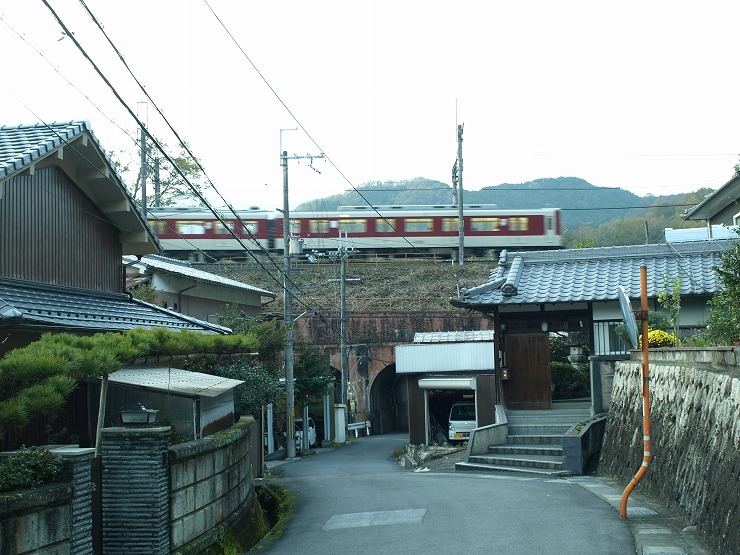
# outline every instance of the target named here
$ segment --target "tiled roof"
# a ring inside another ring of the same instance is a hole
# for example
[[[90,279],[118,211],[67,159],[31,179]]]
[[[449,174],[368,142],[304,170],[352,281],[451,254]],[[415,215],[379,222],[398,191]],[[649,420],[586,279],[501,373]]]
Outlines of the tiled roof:
[[[0,327],[30,327],[46,329],[85,330],[93,332],[120,331],[141,327],[145,328],[164,327],[174,330],[186,330],[214,333],[230,333],[229,329],[149,304],[132,298],[126,294],[109,293],[64,287],[41,283],[13,280],[0,279]]]
[[[721,286],[714,270],[721,253],[734,245],[731,240],[633,246],[506,253],[502,253],[498,267],[492,270],[488,282],[477,287],[461,290],[461,297],[451,299],[452,305],[460,307],[601,301],[617,299],[617,285],[623,285],[630,297],[640,298],[640,267],[646,265],[648,280],[648,296],[654,299],[665,286],[666,280],[681,279],[681,295],[711,295]]]
[[[0,126],[0,179],[7,177],[18,172],[30,164],[43,158],[54,150],[86,131],[88,131],[102,151],[102,149],[90,129],[88,122],[82,121],[69,121],[67,122],[56,122],[48,124],[41,124],[10,126]]]
[[[200,281],[242,290],[268,297],[275,298],[277,294],[254,286],[197,269],[192,267],[189,262],[178,260],[156,255],[143,256],[137,263],[135,258],[130,256],[124,257],[124,262],[129,263],[140,264],[149,268],[171,274],[186,277]]]
[[[0,126],[0,182],[13,177],[32,165],[43,167],[57,164],[55,151],[63,149],[65,161],[77,167],[77,175],[73,177],[77,183],[115,226],[121,230],[121,242],[124,254],[147,254],[161,251],[159,241],[145,220],[138,206],[109,158],[92,131],[89,123],[84,120],[11,126]]]

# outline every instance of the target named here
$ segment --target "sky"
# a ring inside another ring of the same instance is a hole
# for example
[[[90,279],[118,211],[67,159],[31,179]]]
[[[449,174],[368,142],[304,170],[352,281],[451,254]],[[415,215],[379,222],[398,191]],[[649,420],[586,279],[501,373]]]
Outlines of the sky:
[[[134,113],[176,154],[177,141],[83,8],[86,4],[165,117],[200,160],[211,182],[234,208],[257,206],[270,210],[283,207],[283,174],[279,159],[280,145],[292,156],[325,155],[324,159],[291,159],[288,163],[290,205],[342,192],[369,181],[391,181],[423,177],[449,184],[457,150],[457,124],[463,124],[463,185],[466,190],[549,177],[576,176],[600,187],[620,187],[642,196],[690,192],[702,187],[718,188],[731,177],[740,152],[740,77],[736,29],[740,16],[740,1],[631,1],[612,3],[588,1],[340,1],[126,0],[46,0]],[[86,119],[104,148],[122,158],[138,158],[134,140],[137,124],[62,29],[42,0],[0,0],[0,49],[4,54],[0,101],[3,125]]]

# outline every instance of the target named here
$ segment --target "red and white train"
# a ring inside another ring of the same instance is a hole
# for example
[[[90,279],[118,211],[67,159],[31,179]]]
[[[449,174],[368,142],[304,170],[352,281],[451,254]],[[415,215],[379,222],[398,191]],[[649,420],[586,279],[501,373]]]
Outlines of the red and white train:
[[[341,206],[338,211],[321,213],[290,212],[290,236],[302,244],[303,252],[332,252],[340,248],[340,231],[348,237],[346,247],[361,253],[373,254],[410,253],[429,253],[449,256],[459,248],[459,218],[457,205],[406,206]],[[466,254],[481,256],[492,250],[509,249],[549,249],[562,247],[561,214],[558,208],[499,210],[493,205],[464,205],[464,241]],[[203,251],[216,259],[243,256],[243,248],[232,236],[229,229],[205,208],[166,207],[149,209],[149,221],[167,254],[183,259]],[[222,212],[229,226],[251,251],[283,252],[283,215],[253,208],[237,211],[239,219],[228,213]]]

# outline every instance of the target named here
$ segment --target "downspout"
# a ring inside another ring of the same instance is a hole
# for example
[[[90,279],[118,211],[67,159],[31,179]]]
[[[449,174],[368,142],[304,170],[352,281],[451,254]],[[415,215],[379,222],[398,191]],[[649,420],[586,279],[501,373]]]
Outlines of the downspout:
[[[648,321],[647,276],[646,266],[641,266],[640,270],[641,284],[641,309],[640,318],[642,322],[642,386],[643,408],[643,438],[644,448],[642,465],[634,477],[625,489],[622,496],[620,506],[620,518],[627,519],[627,500],[632,491],[637,485],[648,469],[651,459],[651,427],[649,385],[650,380],[649,373]]]
[[[177,292],[178,300],[178,312],[183,313],[182,306],[181,296],[183,292],[190,290],[198,286],[198,282],[194,284],[181,290]]]

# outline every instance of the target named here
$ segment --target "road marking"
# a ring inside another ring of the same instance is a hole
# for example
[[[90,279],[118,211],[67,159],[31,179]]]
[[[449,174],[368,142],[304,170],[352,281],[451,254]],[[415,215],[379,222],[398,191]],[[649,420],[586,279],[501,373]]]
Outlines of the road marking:
[[[428,509],[411,509],[409,510],[402,510],[370,512],[354,513],[335,515],[330,518],[322,528],[322,530],[333,530],[350,528],[391,525],[404,524],[416,524],[421,522]]]

